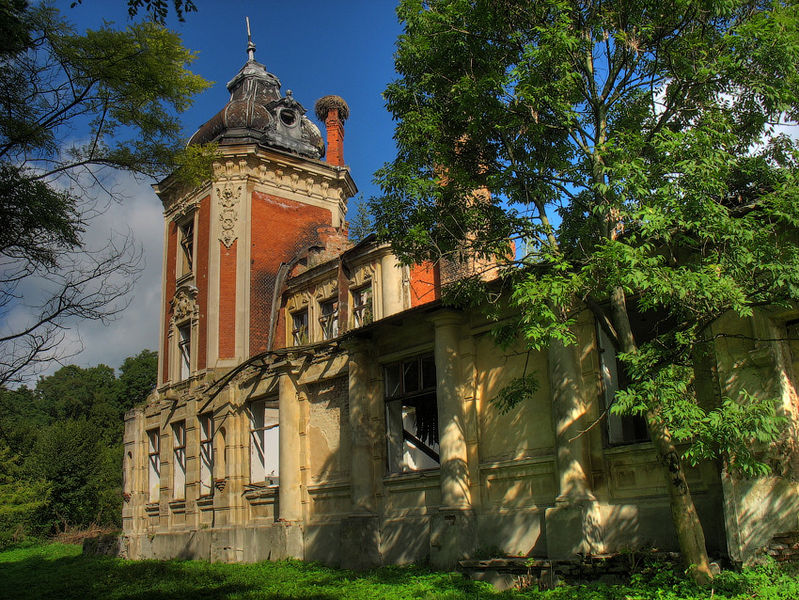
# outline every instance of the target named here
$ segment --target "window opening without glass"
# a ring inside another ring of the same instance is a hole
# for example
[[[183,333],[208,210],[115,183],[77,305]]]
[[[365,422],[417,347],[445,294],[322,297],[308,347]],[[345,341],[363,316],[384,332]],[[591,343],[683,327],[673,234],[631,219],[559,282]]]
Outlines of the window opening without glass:
[[[149,502],[157,502],[159,498],[160,486],[160,438],[158,429],[147,430],[148,446],[148,474]]]
[[[292,337],[293,345],[304,345],[309,343],[308,328],[308,313],[307,309],[290,314],[291,315],[292,321]]]
[[[614,414],[610,411],[616,392],[627,385],[627,378],[623,365],[616,359],[616,351],[610,339],[602,328],[597,324],[597,335],[600,363],[600,367],[604,390],[604,407],[607,412],[606,419],[607,440],[610,445],[617,445],[648,441],[649,437],[645,419],[640,415],[622,415]]]
[[[178,344],[180,360],[180,379],[184,380],[189,378],[191,370],[191,327],[190,323],[187,323],[178,327]]]
[[[255,484],[263,483],[274,484],[279,483],[279,418],[277,401],[258,400],[250,402],[248,406],[250,422],[250,483]]]
[[[387,423],[389,472],[412,471],[438,467],[440,462],[435,363],[433,355],[424,355],[386,365],[384,369]]]
[[[320,303],[320,316],[319,320],[322,332],[323,339],[328,340],[334,338],[338,335],[338,304],[336,300],[331,300]]]
[[[179,229],[180,235],[181,257],[179,277],[190,274],[193,270],[194,225],[194,221],[192,219],[181,225]]]
[[[369,324],[373,321],[372,294],[372,289],[371,284],[352,291],[352,296],[353,303],[352,310],[354,327],[360,327]]]
[[[200,496],[209,496],[213,494],[213,478],[214,460],[213,437],[213,417],[212,413],[206,413],[199,416],[200,430]]]
[[[172,424],[173,432],[173,498],[177,500],[181,500],[185,499],[186,476],[186,455],[185,420]]]

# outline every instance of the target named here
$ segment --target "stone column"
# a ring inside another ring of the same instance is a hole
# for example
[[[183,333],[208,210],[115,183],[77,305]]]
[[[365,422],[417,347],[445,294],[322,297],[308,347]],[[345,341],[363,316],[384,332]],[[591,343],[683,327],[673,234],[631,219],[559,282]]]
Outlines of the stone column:
[[[558,491],[554,507],[547,509],[545,516],[548,554],[550,558],[569,558],[578,553],[588,553],[598,551],[600,518],[595,498],[590,489],[585,462],[588,449],[588,438],[580,433],[585,427],[585,406],[583,397],[582,372],[577,345],[566,346],[558,341],[552,341],[549,351],[549,377],[551,394],[553,426],[555,434],[555,456]]]
[[[279,520],[289,522],[299,522],[302,518],[300,481],[300,414],[295,377],[289,370],[285,370],[280,374],[279,383]]]
[[[459,343],[461,319],[456,313],[445,312],[432,317],[435,328],[435,339],[434,352],[437,380],[437,403],[439,424],[441,505],[445,508],[463,508],[471,506],[470,484],[468,474],[468,461],[465,430],[465,417],[462,400],[459,396]]]
[[[384,255],[381,259],[381,280],[383,311],[381,316],[386,317],[401,312],[404,308],[403,297],[402,270],[395,256],[391,253]]]
[[[347,344],[349,381],[349,423],[351,434],[351,447],[350,451],[351,467],[350,476],[352,511],[348,518],[343,519],[341,535],[343,557],[342,564],[348,568],[365,569],[381,564],[377,494],[383,472],[382,450],[384,425],[382,385],[379,366],[376,359],[377,354],[373,344],[365,340],[352,340]]]
[[[439,436],[441,505],[437,514],[433,515],[431,525],[431,561],[436,567],[450,568],[461,558],[469,557],[474,548],[476,540],[476,524],[472,507],[466,435],[467,416],[464,402],[460,395],[461,373],[459,355],[459,341],[464,323],[459,313],[447,311],[436,314],[431,319],[435,327],[434,353],[437,381],[437,399]]]

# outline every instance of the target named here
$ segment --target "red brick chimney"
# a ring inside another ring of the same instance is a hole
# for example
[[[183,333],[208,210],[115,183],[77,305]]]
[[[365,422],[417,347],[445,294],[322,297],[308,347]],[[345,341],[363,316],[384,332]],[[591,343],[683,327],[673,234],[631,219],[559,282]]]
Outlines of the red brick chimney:
[[[325,123],[327,134],[327,144],[326,159],[329,164],[340,166],[345,166],[343,155],[344,123],[349,116],[349,109],[347,104],[340,96],[328,95],[318,100],[315,105],[316,116]]]

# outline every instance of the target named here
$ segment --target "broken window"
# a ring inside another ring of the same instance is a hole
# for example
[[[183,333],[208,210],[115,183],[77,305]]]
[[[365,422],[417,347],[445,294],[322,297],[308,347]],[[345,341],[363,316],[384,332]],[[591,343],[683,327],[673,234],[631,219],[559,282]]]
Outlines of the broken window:
[[[309,343],[308,326],[308,313],[307,309],[291,313],[292,323],[292,340],[294,346],[304,345]]]
[[[200,430],[200,496],[209,496],[213,494],[213,478],[214,460],[213,437],[213,417],[212,413],[206,413],[199,416]]]
[[[606,428],[609,445],[619,445],[645,441],[649,440],[645,419],[640,415],[621,415],[613,414],[610,410],[617,390],[622,389],[627,385],[627,378],[622,364],[617,360],[615,347],[601,326],[597,326],[597,338],[599,353],[601,375],[604,389],[604,408],[607,412],[606,419]]]
[[[149,502],[157,502],[159,499],[160,485],[160,438],[158,429],[147,430],[148,448],[148,478]]]
[[[194,233],[194,222],[193,218],[179,226],[179,242],[181,249],[178,267],[178,278],[191,274],[193,269]]]
[[[368,285],[352,291],[352,310],[354,327],[360,327],[369,324],[373,321],[372,292],[372,286]]]
[[[250,422],[250,482],[254,484],[265,482],[269,484],[277,484],[279,480],[279,418],[277,401],[258,400],[250,402],[248,406]]]
[[[328,340],[334,338],[338,335],[338,304],[336,300],[331,300],[320,303],[320,317],[319,319],[321,327],[323,340]]]
[[[436,373],[433,355],[424,355],[386,365],[384,369],[387,425],[389,472],[405,472],[439,467],[439,447],[438,416],[436,397]]]
[[[173,433],[173,499],[180,500],[185,499],[186,476],[186,466],[185,421],[180,421],[172,425]]]
[[[180,379],[185,380],[190,377],[191,369],[191,323],[187,323],[178,327],[178,345],[180,361]]]

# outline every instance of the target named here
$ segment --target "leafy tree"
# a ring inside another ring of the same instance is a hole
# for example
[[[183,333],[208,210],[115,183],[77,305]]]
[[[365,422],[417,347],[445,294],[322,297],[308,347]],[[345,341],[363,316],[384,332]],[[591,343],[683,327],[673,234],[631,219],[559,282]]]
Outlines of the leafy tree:
[[[744,396],[706,407],[695,399],[694,359],[711,344],[707,328],[729,310],[745,318],[757,307],[794,301],[799,295],[799,252],[793,232],[799,223],[796,144],[776,128],[780,122],[796,122],[799,92],[799,8],[792,2],[686,0],[581,2],[403,0],[397,12],[406,25],[395,56],[399,78],[386,89],[387,104],[397,119],[398,157],[377,174],[385,195],[371,204],[379,232],[407,261],[438,260],[467,252],[505,265],[505,284],[519,319],[496,333],[507,342],[521,331],[531,348],[546,348],[566,378],[580,375],[577,352],[569,352],[576,313],[587,306],[615,344],[631,382],[615,399],[614,410],[643,415],[663,467],[682,555],[698,582],[710,579],[703,531],[690,494],[683,462],[723,453],[731,464],[754,472],[763,467],[743,449],[753,438],[768,439],[777,431],[773,405]],[[631,316],[639,310],[658,315],[655,331],[635,330]],[[679,456],[677,441],[694,442],[687,457]],[[553,392],[554,407],[570,400]],[[468,281],[473,298],[480,286]],[[512,253],[511,239],[522,249]]]
[[[195,178],[209,167],[214,151],[183,151],[177,114],[189,107],[192,97],[209,84],[186,69],[195,56],[182,46],[179,36],[150,21],[115,30],[110,25],[79,35],[49,6],[30,7],[16,0],[0,0],[4,41],[0,53],[0,220],[0,315],[0,386],[21,380],[41,363],[60,356],[65,324],[72,319],[109,320],[126,306],[126,296],[137,277],[141,252],[130,238],[111,238],[105,248],[85,248],[81,239],[91,214],[102,210],[105,202],[115,198],[111,178],[115,169],[150,177],[161,177],[177,165]],[[39,303],[24,303],[22,289],[33,279],[48,281],[49,296]],[[29,314],[27,321],[7,319],[13,310]]]
[[[82,368],[75,365],[68,365],[60,369],[50,376],[41,378],[36,387],[37,403],[42,411],[46,412],[50,423],[74,420],[86,420],[95,427],[95,436],[109,441],[118,439],[121,431],[122,417],[122,409],[118,401],[119,383],[112,368],[104,365],[88,368]]]
[[[127,411],[135,405],[144,401],[150,392],[157,386],[157,367],[158,353],[150,350],[144,350],[137,355],[126,358],[120,368],[118,404],[123,411]]]
[[[362,240],[375,230],[369,210],[368,201],[365,201],[361,195],[357,202],[355,215],[349,225],[349,239],[356,243]]]
[[[26,469],[33,479],[47,481],[50,485],[50,496],[48,529],[63,529],[69,526],[85,526],[96,521],[100,504],[100,492],[102,487],[103,463],[103,447],[99,442],[95,426],[82,419],[55,423],[41,432],[31,455],[28,459]]]
[[[136,17],[141,9],[154,21],[160,23],[164,23],[168,15],[170,2],[166,0],[128,0],[128,13],[131,18]],[[198,11],[196,6],[192,0],[172,0],[171,3],[177,17],[180,22],[185,21],[185,14]],[[83,0],[77,0],[71,4],[73,8],[82,3]]]

